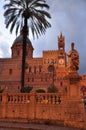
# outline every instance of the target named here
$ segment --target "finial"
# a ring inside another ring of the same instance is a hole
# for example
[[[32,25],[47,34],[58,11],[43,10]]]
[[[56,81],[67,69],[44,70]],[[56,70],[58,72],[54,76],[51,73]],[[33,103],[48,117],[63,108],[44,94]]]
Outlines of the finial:
[[[74,42],[72,42],[71,45],[71,50],[74,50]]]
[[[60,34],[60,37],[62,37],[62,31]]]

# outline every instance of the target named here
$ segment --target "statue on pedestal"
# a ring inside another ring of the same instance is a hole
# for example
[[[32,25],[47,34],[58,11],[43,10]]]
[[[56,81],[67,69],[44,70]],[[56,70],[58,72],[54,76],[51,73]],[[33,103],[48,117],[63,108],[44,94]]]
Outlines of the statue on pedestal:
[[[71,44],[71,49],[68,53],[67,55],[68,57],[68,65],[67,65],[69,72],[76,72],[79,68],[79,56],[78,52],[74,49],[74,43]]]

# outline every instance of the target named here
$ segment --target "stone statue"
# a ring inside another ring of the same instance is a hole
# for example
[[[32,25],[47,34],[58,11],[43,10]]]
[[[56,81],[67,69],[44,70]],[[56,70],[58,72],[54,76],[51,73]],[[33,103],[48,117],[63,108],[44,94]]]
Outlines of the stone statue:
[[[67,55],[68,57],[68,66],[69,72],[74,72],[78,70],[79,68],[79,56],[78,52],[74,49],[74,43],[71,44],[71,49],[68,53]]]

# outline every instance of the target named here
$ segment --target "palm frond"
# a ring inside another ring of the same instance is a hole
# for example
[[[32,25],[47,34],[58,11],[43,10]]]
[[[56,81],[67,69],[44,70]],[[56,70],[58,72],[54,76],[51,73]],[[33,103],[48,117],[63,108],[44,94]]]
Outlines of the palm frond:
[[[16,35],[17,35],[20,25],[21,24],[17,23],[16,28]]]
[[[35,3],[37,4],[33,4],[33,7],[40,8],[38,7],[43,8],[49,9],[49,6],[47,4]]]
[[[12,33],[14,27],[17,19],[17,17],[14,17],[16,18],[12,21],[14,22],[11,22],[11,26],[10,31]]]
[[[24,19],[21,19],[26,17],[28,18],[25,18],[28,20],[29,18],[30,28],[28,25],[28,27],[32,32],[33,37],[37,36],[37,39],[41,34],[45,34],[47,28],[51,27],[51,25],[47,20],[47,18],[51,18],[51,15],[45,10],[42,9],[44,8],[49,9],[49,5],[46,4],[46,0],[5,0],[8,2],[4,5],[5,13],[4,11],[5,21],[6,27],[8,28],[10,24],[10,32],[12,33],[13,30],[16,25],[16,34],[17,34],[19,29],[22,28],[19,26],[25,26],[21,24],[24,22],[22,20]],[[22,14],[27,13],[24,15]],[[26,16],[30,16],[28,17]]]

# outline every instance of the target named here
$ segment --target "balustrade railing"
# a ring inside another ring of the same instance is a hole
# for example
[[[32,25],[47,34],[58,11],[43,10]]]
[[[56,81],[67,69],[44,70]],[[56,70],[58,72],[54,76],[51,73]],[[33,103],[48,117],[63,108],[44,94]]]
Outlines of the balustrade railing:
[[[29,103],[30,101],[30,94],[26,94],[22,93],[24,94],[20,93],[21,94],[17,93],[19,94],[8,94],[8,102],[13,103]]]
[[[55,93],[54,94],[48,93],[44,94],[36,94],[36,103],[43,104],[57,104],[61,102],[61,96],[60,98],[59,94]]]
[[[0,103],[27,103],[34,102],[38,104],[57,104],[61,102],[62,98],[63,97],[65,96],[61,94],[60,96],[59,93],[16,93],[18,94],[10,93],[3,93],[1,94],[0,95]]]

